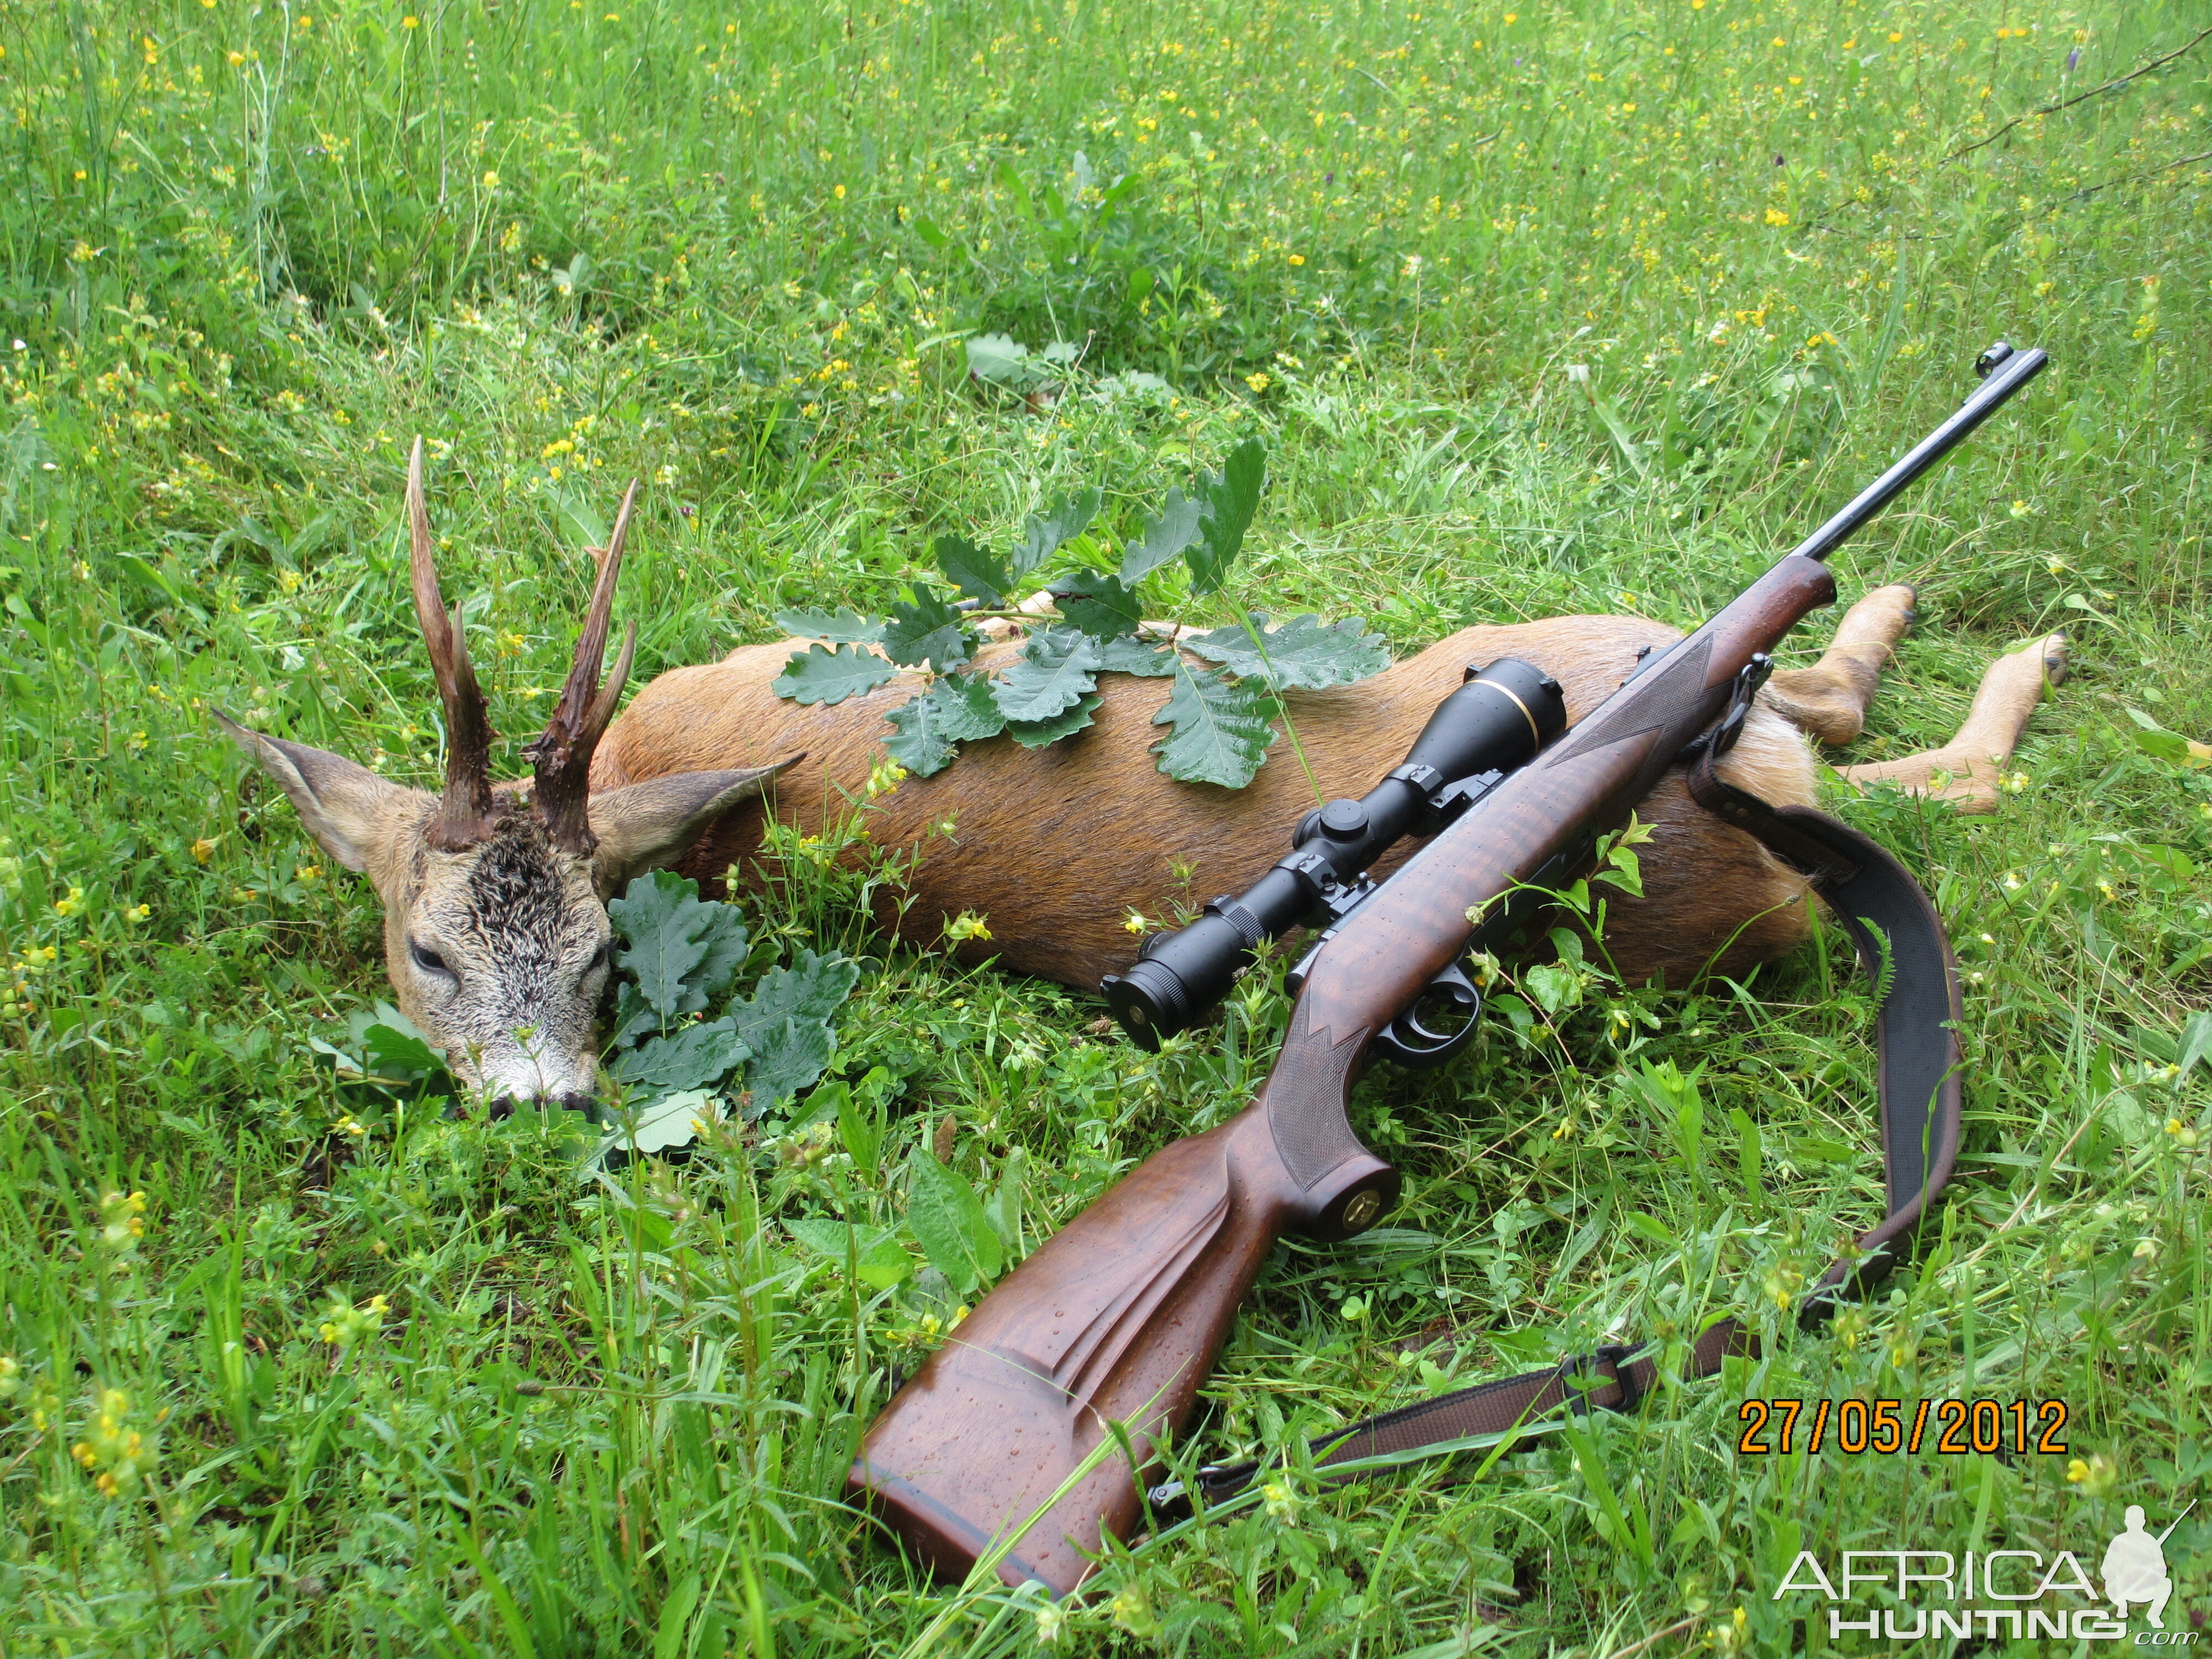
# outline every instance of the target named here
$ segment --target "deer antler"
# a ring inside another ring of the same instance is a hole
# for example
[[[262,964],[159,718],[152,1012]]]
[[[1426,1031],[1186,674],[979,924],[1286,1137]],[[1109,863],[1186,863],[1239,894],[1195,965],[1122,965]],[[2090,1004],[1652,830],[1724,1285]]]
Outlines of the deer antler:
[[[612,671],[603,685],[598,683],[610,626],[612,600],[639,484],[634,480],[625,495],[607,544],[568,681],[544,731],[526,750],[534,764],[534,808],[556,844],[586,858],[598,847],[587,819],[588,773],[595,746],[609,724],[630,669],[635,649],[635,623],[629,624]]]
[[[455,851],[476,843],[489,833],[495,810],[489,770],[489,750],[493,736],[486,704],[466,652],[458,603],[448,612],[442,601],[422,486],[423,443],[419,434],[414,442],[408,470],[406,504],[410,538],[410,576],[417,616],[429,652],[447,720],[446,786],[428,835],[433,845]]]

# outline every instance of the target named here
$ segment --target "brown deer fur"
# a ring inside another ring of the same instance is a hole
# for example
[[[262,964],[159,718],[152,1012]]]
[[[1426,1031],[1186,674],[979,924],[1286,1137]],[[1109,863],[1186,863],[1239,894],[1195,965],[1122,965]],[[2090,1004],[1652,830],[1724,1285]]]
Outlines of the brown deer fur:
[[[1294,696],[1290,708],[1312,780],[1288,742],[1279,742],[1252,784],[1240,792],[1167,780],[1149,752],[1169,683],[1108,675],[1092,727],[1036,752],[1002,738],[968,745],[952,767],[929,779],[910,778],[873,803],[871,834],[878,846],[908,846],[951,817],[954,834],[932,842],[915,875],[902,930],[927,940],[963,909],[986,913],[992,942],[962,946],[965,955],[1085,987],[1132,961],[1138,944],[1123,924],[1133,908],[1149,917],[1249,884],[1287,848],[1289,830],[1319,799],[1364,793],[1400,757],[1467,666],[1514,655],[1546,668],[1565,688],[1570,720],[1581,718],[1622,683],[1643,647],[1662,647],[1680,636],[1665,625],[1634,617],[1579,616],[1463,630],[1352,688]],[[883,753],[884,716],[919,689],[913,674],[831,708],[781,701],[770,690],[795,643],[743,647],[718,663],[671,670],[645,687],[601,740],[590,777],[594,793],[690,769],[760,765],[805,752],[774,787],[774,810],[810,834],[857,798]],[[1660,973],[1678,987],[1711,963],[1730,973],[1787,951],[1808,935],[1806,884],[1759,845],[1692,804],[1677,771],[1638,811],[1655,833],[1642,854],[1644,897],[1613,899],[1606,944],[1632,983]],[[1881,588],[1854,606],[1819,665],[1775,676],[1721,775],[1775,804],[1814,802],[1819,768],[1799,725],[1832,742],[1856,737],[1881,668],[1911,617],[1912,589]],[[1990,810],[1995,769],[2009,755],[2045,680],[2063,672],[2063,636],[2054,635],[1998,663],[1961,737],[1941,752],[1949,781],[1903,761],[1861,771],[1960,797],[1963,811]],[[726,813],[678,866],[711,881],[734,866],[749,880],[762,838],[762,805],[752,801]],[[986,647],[980,661],[992,667],[1016,648],[1006,642]]]

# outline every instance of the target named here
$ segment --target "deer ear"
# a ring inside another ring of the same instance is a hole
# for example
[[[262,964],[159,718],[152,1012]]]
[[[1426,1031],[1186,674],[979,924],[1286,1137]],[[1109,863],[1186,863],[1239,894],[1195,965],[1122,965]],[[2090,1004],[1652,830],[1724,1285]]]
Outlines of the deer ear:
[[[415,792],[389,781],[351,761],[331,752],[268,737],[240,726],[218,711],[210,710],[219,725],[283,788],[315,840],[333,858],[349,869],[364,871],[379,844],[389,837],[396,818],[395,808]]]
[[[592,862],[601,891],[612,893],[641,871],[667,864],[680,856],[720,814],[744,799],[760,795],[774,778],[804,757],[797,754],[770,767],[678,773],[591,795],[588,801],[588,822],[599,843]]]

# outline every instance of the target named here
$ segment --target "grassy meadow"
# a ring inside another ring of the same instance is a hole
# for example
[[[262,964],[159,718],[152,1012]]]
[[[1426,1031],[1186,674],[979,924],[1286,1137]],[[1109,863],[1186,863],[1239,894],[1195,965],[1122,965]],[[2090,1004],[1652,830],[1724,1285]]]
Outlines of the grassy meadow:
[[[878,0],[715,7],[700,0],[0,0],[0,1654],[1580,1654],[1827,1651],[1819,1604],[1771,1595],[1799,1548],[2102,1549],[2131,1503],[2164,1528],[2212,1473],[2212,619],[2203,528],[2212,458],[2212,48],[2205,6],[1912,0]],[[1629,1331],[1676,1343],[1726,1310],[1763,1332],[1765,1359],[1500,1462],[1326,1491],[1303,1477],[1114,1558],[1077,1604],[927,1583],[838,1501],[857,1436],[954,1312],[941,1279],[878,1289],[798,1244],[787,1220],[899,1221],[909,1147],[945,1148],[1020,1255],[1146,1154],[1248,1099],[1287,1016],[1278,975],[1249,977],[1224,1023],[1147,1056],[1100,1032],[1095,1001],[872,934],[852,873],[798,856],[748,912],[757,936],[863,957],[831,1073],[888,1109],[881,1158],[855,1162],[788,1121],[593,1186],[552,1125],[465,1117],[343,1085],[314,1048],[386,994],[375,896],[326,858],[207,719],[208,707],[422,783],[440,775],[438,702],[407,595],[399,487],[411,436],[425,435],[441,551],[514,773],[563,676],[599,538],[629,477],[647,481],[617,612],[641,627],[635,680],[777,635],[777,609],[887,603],[945,530],[1005,539],[1041,500],[1095,483],[1112,538],[1249,434],[1267,438],[1271,479],[1237,581],[1182,614],[1225,622],[1243,605],[1367,617],[1404,652],[1469,623],[1624,608],[1692,623],[1949,410],[1994,337],[2048,349],[2046,374],[1834,563],[1844,596],[1911,579],[1921,614],[1854,756],[1899,755],[1948,737],[1993,653],[2063,628],[2073,672],[2036,716],[1997,814],[1972,820],[1894,795],[1839,802],[1936,894],[1968,976],[1966,1146],[1937,1246],[1823,1336],[1799,1337],[1781,1307],[1880,1206],[1869,1009],[1838,939],[1739,983],[1581,988],[1437,1073],[1371,1073],[1354,1120],[1409,1179],[1404,1207],[1365,1242],[1279,1248],[1228,1346],[1191,1449],[1223,1462]],[[1856,1395],[2066,1401],[2067,1456],[1737,1456],[1741,1400]],[[2167,1540],[2181,1629],[2212,1607],[2212,1509]],[[1025,347],[1011,383],[971,377],[969,338]]]

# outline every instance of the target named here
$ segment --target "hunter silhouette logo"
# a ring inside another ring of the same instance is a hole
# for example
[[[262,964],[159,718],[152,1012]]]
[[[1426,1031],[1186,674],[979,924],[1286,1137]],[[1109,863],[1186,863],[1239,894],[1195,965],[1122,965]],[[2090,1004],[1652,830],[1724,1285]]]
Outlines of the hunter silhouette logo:
[[[2082,1561],[2065,1550],[2049,1559],[2029,1548],[1950,1551],[1921,1548],[1844,1552],[1835,1572],[1812,1551],[1801,1549],[1772,1596],[1813,1594],[1826,1602],[1830,1638],[1852,1633],[1895,1642],[1978,1637],[1988,1642],[2041,1638],[2129,1642],[2130,1610],[2142,1613],[2150,1628],[2132,1632],[2133,1646],[2196,1646],[2200,1632],[2166,1630],[2164,1615],[2174,1590],[2162,1546],[2196,1505],[2193,1500],[2161,1533],[2149,1534],[2142,1506],[2128,1507],[2124,1530],[2110,1540],[2100,1561],[2101,1598]],[[1892,1601],[1894,1605],[1869,1606],[1869,1589]]]
[[[2145,1529],[2145,1513],[2141,1506],[2129,1506],[2124,1514],[2125,1529],[2110,1541],[2100,1566],[2106,1599],[2112,1602],[2117,1618],[2127,1620],[2130,1604],[2144,1604],[2150,1626],[2164,1630],[2163,1613],[2174,1588],[2166,1572],[2162,1547],[2166,1539],[2195,1505],[2194,1501],[2165,1530],[2153,1538]]]

